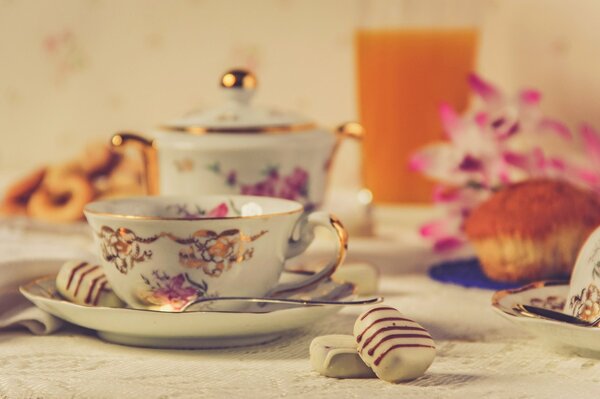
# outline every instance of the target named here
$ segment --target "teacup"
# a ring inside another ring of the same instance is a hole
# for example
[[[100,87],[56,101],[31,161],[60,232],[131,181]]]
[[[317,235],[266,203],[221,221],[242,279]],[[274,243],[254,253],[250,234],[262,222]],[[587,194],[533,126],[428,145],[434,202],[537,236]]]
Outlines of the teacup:
[[[133,308],[176,311],[199,297],[222,297],[226,296],[251,297],[276,296],[314,284],[331,275],[344,259],[347,245],[347,233],[336,218],[324,212],[304,213],[302,203],[276,198],[232,195],[226,196],[164,197],[136,197],[94,202],[87,205],[84,212],[93,230],[103,269],[116,295]],[[277,284],[286,260],[304,252],[314,237],[314,230],[318,225],[329,229],[335,236],[335,252],[322,270],[299,281],[285,284]]]
[[[565,311],[570,314],[585,320],[592,321],[600,317],[600,226],[588,237],[585,243],[580,250],[572,273]]]

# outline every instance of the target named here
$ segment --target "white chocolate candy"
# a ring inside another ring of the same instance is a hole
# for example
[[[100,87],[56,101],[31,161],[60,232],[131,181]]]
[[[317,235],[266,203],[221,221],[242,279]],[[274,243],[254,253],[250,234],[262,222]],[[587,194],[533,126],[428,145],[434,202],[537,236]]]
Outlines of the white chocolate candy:
[[[383,305],[372,308],[360,315],[355,323],[354,334],[358,347],[358,352],[362,359],[375,373],[380,379],[391,382],[397,382],[411,380],[422,376],[432,363],[435,356],[435,345],[429,333],[417,323],[403,316],[397,309]]]
[[[114,294],[100,266],[83,261],[69,261],[62,265],[56,279],[56,286],[59,293],[66,299],[77,304],[93,306],[120,307],[124,307],[124,303]]]
[[[326,335],[314,338],[310,345],[310,360],[313,369],[322,375],[329,377],[340,378],[365,378],[374,376],[373,372],[362,360],[357,352],[357,346],[354,337],[350,335]]]
[[[344,283],[348,282],[354,284],[355,288],[355,293],[359,295],[368,295],[375,294],[378,289],[379,273],[376,267],[368,263],[349,263],[338,267],[332,277],[333,280],[337,282]]]

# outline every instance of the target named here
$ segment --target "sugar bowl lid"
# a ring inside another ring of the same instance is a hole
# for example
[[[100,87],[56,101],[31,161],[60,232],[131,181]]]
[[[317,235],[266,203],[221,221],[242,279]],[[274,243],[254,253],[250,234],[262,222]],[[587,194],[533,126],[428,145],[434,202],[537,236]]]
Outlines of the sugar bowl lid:
[[[241,69],[231,69],[222,76],[220,85],[226,100],[221,106],[192,112],[183,117],[161,126],[163,130],[190,134],[229,133],[287,133],[307,131],[316,128],[315,124],[310,120],[298,114],[273,108],[266,108],[253,105],[251,101],[257,86],[257,79],[252,72]]]

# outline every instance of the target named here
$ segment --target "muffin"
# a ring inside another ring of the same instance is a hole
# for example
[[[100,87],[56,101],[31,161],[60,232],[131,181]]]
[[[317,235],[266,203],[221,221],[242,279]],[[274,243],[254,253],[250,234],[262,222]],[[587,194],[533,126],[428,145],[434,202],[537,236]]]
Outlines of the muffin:
[[[494,194],[471,213],[465,223],[465,231],[476,251],[485,274],[495,281],[512,282],[568,277],[571,272],[580,248],[589,234],[600,224],[600,200],[595,193],[577,188],[563,181],[544,179],[534,179],[511,185]]]

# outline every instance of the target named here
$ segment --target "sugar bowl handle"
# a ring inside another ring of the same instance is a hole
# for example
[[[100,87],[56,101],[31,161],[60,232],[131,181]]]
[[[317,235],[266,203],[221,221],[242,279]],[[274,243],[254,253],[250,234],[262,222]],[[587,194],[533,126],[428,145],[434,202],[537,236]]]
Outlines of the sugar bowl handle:
[[[353,121],[347,122],[339,125],[336,129],[336,135],[340,138],[349,138],[357,140],[362,140],[365,134],[365,129],[360,123]]]
[[[144,164],[144,176],[146,191],[148,195],[155,195],[159,193],[158,176],[157,151],[153,140],[149,140],[143,136],[136,133],[126,132],[120,132],[113,135],[111,139],[111,145],[116,148],[131,145],[136,145],[140,149]]]
[[[313,285],[332,275],[335,271],[343,262],[346,256],[348,241],[348,236],[347,232],[340,221],[334,216],[325,212],[318,211],[302,217],[298,223],[299,231],[299,238],[296,240],[290,238],[286,258],[292,258],[304,252],[313,240],[315,227],[325,227],[334,236],[335,247],[331,258],[323,269],[298,282],[280,284],[270,291],[268,296],[276,297],[285,294],[287,295],[295,291],[300,290]]]

